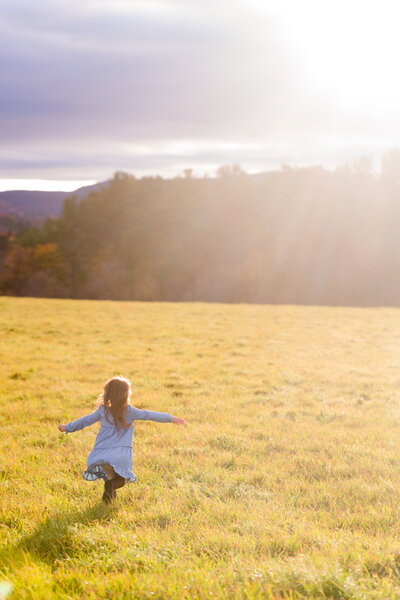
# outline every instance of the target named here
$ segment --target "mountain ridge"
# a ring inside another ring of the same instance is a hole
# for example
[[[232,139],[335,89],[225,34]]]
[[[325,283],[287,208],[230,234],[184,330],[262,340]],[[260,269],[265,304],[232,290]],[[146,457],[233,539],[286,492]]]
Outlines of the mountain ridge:
[[[108,180],[91,185],[78,188],[71,192],[31,190],[13,190],[0,192],[0,215],[4,215],[30,219],[50,217],[56,217],[60,214],[64,200],[69,197],[75,196],[80,200],[91,193],[99,190],[103,186],[108,185]]]
[[[71,192],[31,190],[13,190],[0,192],[0,216],[6,217],[11,216],[16,218],[32,220],[41,219],[48,217],[56,217],[60,214],[64,200],[69,197],[76,196],[79,201],[86,196],[93,192],[99,191],[104,186],[108,186],[111,180],[106,180],[95,184],[78,188]],[[246,175],[252,179],[262,179],[272,175],[275,171],[263,171]]]

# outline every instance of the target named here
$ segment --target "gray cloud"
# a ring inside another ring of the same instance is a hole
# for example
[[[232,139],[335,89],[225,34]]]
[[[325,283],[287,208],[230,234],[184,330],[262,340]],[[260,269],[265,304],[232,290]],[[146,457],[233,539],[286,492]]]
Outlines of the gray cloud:
[[[281,144],[287,144],[287,158],[298,154],[296,143],[307,141],[318,147],[318,136],[337,131],[338,123],[343,124],[343,116],[326,98],[324,104],[304,86],[296,62],[275,27],[275,19],[260,15],[243,2],[202,3],[187,1],[140,2],[94,1],[85,3],[42,0],[31,1],[5,0],[0,19],[0,176],[52,176],[102,179],[116,169],[166,171],[184,166],[203,168],[232,161],[256,165],[270,162],[274,147],[277,158],[286,156]],[[354,129],[362,133],[365,118],[349,115]],[[222,142],[237,144],[236,151],[221,147]],[[192,146],[190,152],[175,149],[186,142]],[[259,146],[257,150],[245,149],[250,140]]]

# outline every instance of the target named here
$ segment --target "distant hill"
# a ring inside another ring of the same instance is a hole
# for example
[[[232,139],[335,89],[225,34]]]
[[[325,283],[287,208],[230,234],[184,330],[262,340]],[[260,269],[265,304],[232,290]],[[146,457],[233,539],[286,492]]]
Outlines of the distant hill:
[[[0,192],[0,215],[11,215],[29,219],[49,217],[54,217],[58,216],[61,210],[64,199],[74,195],[80,200],[88,195],[92,192],[96,191],[109,184],[107,181],[79,188],[72,192],[57,192],[16,190]]]
[[[75,195],[80,201],[91,193],[109,185],[109,180],[92,185],[82,187],[72,192],[44,191],[39,191],[16,190],[0,192],[0,230],[7,229],[4,224],[8,221],[7,217],[12,217],[14,225],[18,222],[20,226],[26,227],[26,221],[31,221],[41,220],[46,217],[56,217],[60,214],[65,198]],[[249,175],[250,179],[259,180],[267,179],[271,177],[271,172],[266,171]]]

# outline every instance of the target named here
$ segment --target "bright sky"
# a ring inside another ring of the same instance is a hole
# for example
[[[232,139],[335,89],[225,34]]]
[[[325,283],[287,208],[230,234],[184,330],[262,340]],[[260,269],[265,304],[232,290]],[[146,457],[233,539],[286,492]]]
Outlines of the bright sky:
[[[87,186],[96,183],[94,180],[70,180],[66,181],[62,180],[34,179],[10,179],[4,178],[0,180],[0,191],[21,190],[44,191],[56,191],[71,192],[76,190],[81,187]]]
[[[161,174],[168,177],[192,167],[197,174],[213,173],[220,165],[238,163],[251,172],[277,168],[283,163],[336,165],[368,153],[378,161],[384,151],[400,147],[400,81],[398,74],[400,5],[394,0],[249,0],[113,0],[34,0],[2,0],[0,27],[0,189],[33,189],[59,189],[70,191],[90,182],[108,179],[117,169],[136,174]]]

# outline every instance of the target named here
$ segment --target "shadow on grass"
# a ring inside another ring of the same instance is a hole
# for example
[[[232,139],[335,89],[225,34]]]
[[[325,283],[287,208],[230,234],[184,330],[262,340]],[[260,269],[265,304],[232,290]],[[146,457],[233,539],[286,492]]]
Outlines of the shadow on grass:
[[[118,505],[109,505],[99,502],[99,503],[81,510],[64,511],[48,516],[44,521],[39,523],[30,535],[22,536],[17,543],[6,545],[0,552],[0,566],[21,561],[25,563],[27,553],[51,564],[57,560],[62,560],[82,553],[82,545],[77,538],[76,533],[83,528],[96,523],[105,523],[112,520],[118,510]]]

